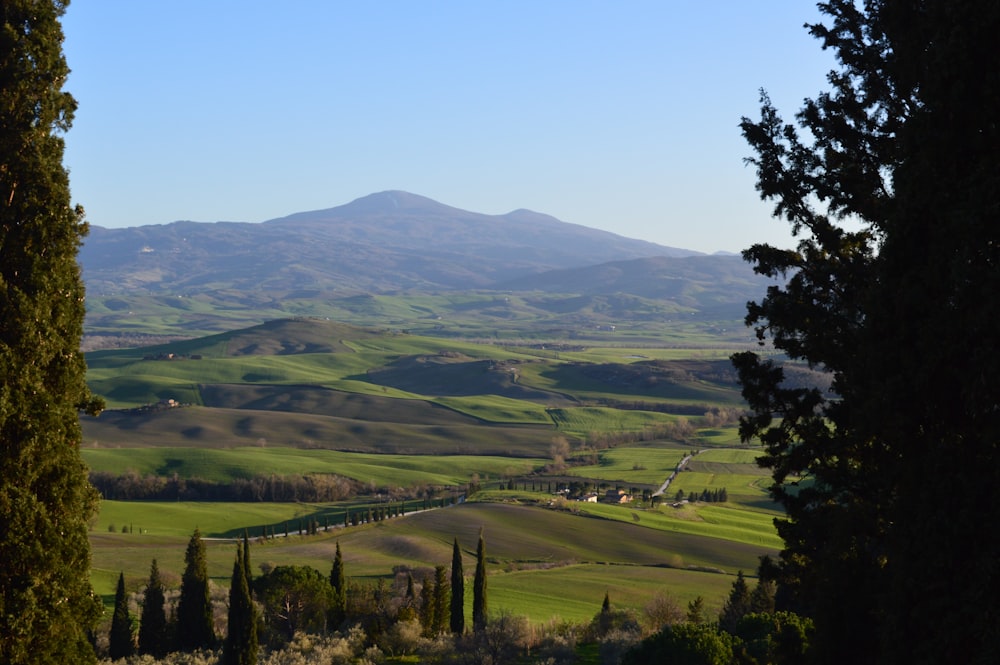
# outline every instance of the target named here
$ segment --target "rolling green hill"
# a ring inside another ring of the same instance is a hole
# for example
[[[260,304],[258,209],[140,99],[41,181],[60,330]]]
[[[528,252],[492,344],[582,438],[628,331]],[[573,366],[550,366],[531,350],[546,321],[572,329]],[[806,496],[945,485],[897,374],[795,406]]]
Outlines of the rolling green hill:
[[[280,320],[236,331],[151,347],[93,352],[87,355],[89,386],[107,400],[110,410],[96,418],[84,418],[85,445],[92,447],[137,446],[194,446],[221,447],[276,446],[386,452],[544,456],[553,437],[561,434],[579,442],[592,432],[640,432],[676,421],[672,413],[701,413],[712,405],[739,403],[732,378],[720,361],[651,360],[636,354],[614,363],[605,361],[606,347],[599,351],[601,362],[585,362],[587,346],[574,347],[574,358],[539,357],[539,348],[440,339],[313,319]]]

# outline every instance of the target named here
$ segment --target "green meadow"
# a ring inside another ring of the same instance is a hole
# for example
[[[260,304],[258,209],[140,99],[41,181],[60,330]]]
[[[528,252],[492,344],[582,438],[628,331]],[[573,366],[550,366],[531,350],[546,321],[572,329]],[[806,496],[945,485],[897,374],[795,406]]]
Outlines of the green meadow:
[[[419,485],[461,486],[467,483],[473,473],[485,478],[528,474],[545,462],[540,459],[467,455],[405,455],[361,453],[316,449],[249,447],[230,449],[184,448],[83,449],[83,457],[92,470],[122,474],[132,471],[140,475],[177,476],[218,482],[272,475],[334,474],[380,487],[405,487]]]

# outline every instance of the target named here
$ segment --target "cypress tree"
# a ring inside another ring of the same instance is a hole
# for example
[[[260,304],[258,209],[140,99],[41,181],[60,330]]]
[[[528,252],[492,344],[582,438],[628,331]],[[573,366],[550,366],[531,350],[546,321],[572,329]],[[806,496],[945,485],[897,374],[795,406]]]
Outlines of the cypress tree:
[[[485,556],[485,543],[484,536],[481,529],[477,547],[477,562],[474,579],[473,598],[473,628],[478,632],[486,626],[488,608],[487,595],[487,578]]]
[[[411,603],[415,602],[415,593],[412,574],[407,572],[407,584],[406,589],[405,596],[407,603]]]
[[[177,609],[177,628],[178,646],[183,652],[212,647],[215,641],[211,603],[209,590],[205,547],[197,528],[189,541],[185,555],[185,570],[182,577],[181,591]]]
[[[87,231],[82,208],[71,206],[68,172],[63,166],[64,134],[71,126],[77,102],[61,88],[70,72],[61,49],[63,36],[60,20],[68,3],[64,0],[4,0],[0,5],[0,299],[0,502],[3,524],[0,557],[0,663],[89,663],[96,659],[88,637],[102,612],[89,580],[90,552],[86,525],[96,511],[98,495],[89,483],[80,452],[79,408],[95,414],[103,405],[90,396],[85,381],[85,365],[80,349],[84,312],[84,288],[75,255]]]
[[[333,590],[333,594],[330,621],[334,625],[338,625],[343,621],[346,608],[346,584],[343,560],[339,541],[337,541],[335,555],[330,574],[330,583]]]
[[[450,616],[450,629],[452,633],[461,635],[464,631],[464,577],[462,556],[458,541],[456,536],[453,545],[453,554],[451,570],[451,593]]]
[[[134,652],[134,646],[131,619],[129,614],[123,573],[120,573],[117,587],[109,639],[109,655],[111,659],[115,660],[131,656]]]
[[[447,630],[449,618],[449,589],[446,574],[445,566],[439,565],[435,567],[435,577],[433,591],[433,602],[434,606],[432,626],[432,633],[436,635],[442,634]]]
[[[140,617],[140,622],[138,638],[138,650],[140,654],[148,654],[160,659],[167,651],[167,621],[164,606],[164,591],[156,559],[153,559]]]
[[[222,661],[223,665],[254,665],[257,661],[258,642],[256,609],[253,602],[246,574],[246,562],[242,548],[238,544],[234,564],[229,598],[228,631],[224,645]]]

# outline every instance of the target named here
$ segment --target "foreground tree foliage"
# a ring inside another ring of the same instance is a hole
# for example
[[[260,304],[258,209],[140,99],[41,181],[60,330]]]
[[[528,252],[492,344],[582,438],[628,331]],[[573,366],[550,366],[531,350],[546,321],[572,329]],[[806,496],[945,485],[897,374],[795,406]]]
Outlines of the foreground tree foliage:
[[[836,54],[840,67],[828,76],[831,90],[807,101],[796,117],[803,132],[783,122],[765,95],[760,121],[742,120],[743,134],[754,149],[760,193],[801,239],[793,251],[758,244],[743,253],[760,274],[787,279],[748,309],[747,323],[789,358],[831,372],[833,394],[784,386],[781,367],[750,352],[733,356],[752,414],[741,423],[742,439],[760,438],[766,450],[762,463],[773,470],[775,496],[789,514],[777,527],[786,544],[779,561],[761,571],[778,583],[777,604],[815,618],[815,662],[893,663],[996,662],[1000,656],[1000,626],[991,610],[1000,587],[1000,540],[990,530],[1000,510],[989,494],[1000,478],[1000,361],[997,356],[1000,313],[1000,132],[1000,57],[996,48],[1000,2],[837,0],[819,5],[831,24],[810,26],[811,32]]]
[[[85,663],[95,660],[87,636],[101,613],[100,601],[93,594],[89,578],[90,553],[86,524],[96,511],[97,495],[89,484],[79,450],[81,436],[77,410],[99,411],[99,404],[91,399],[84,381],[85,365],[79,350],[84,313],[84,290],[75,254],[86,231],[82,209],[71,206],[67,171],[62,164],[64,144],[61,134],[70,128],[76,103],[62,88],[69,71],[62,53],[62,30],[59,23],[66,1],[6,0],[0,4],[0,532],[0,663]]]

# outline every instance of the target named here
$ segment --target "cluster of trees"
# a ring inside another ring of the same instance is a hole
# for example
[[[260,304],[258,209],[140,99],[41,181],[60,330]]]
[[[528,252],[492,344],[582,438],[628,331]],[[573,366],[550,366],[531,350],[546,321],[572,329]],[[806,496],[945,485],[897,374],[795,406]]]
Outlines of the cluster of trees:
[[[300,632],[323,635],[336,631],[348,633],[353,626],[360,627],[367,643],[399,641],[401,628],[394,629],[395,638],[384,638],[397,623],[411,623],[420,628],[419,635],[430,640],[446,634],[465,636],[465,578],[458,538],[454,540],[450,580],[443,565],[437,566],[431,574],[415,575],[409,570],[389,589],[383,581],[375,585],[351,584],[347,577],[339,542],[329,576],[307,565],[262,566],[263,574],[255,578],[251,571],[250,539],[246,535],[237,545],[228,599],[225,636],[220,640],[217,634],[204,543],[197,529],[190,539],[185,554],[185,567],[176,604],[169,607],[156,559],[152,563],[148,582],[142,598],[138,629],[129,608],[124,576],[120,576],[108,637],[107,656],[114,660],[138,654],[161,658],[170,653],[221,649],[221,663],[237,665],[256,663],[261,645],[277,650],[292,642]],[[481,633],[489,623],[485,539],[479,534],[473,583],[472,633]]]
[[[733,357],[751,413],[741,424],[741,438],[761,440],[775,482],[773,493],[789,515],[777,525],[785,544],[779,560],[763,572],[777,582],[779,605],[814,618],[816,663],[996,663],[1000,642],[994,608],[1000,573],[1000,541],[992,527],[1000,518],[1000,505],[989,495],[1000,479],[1000,226],[1000,50],[1000,4],[993,0],[830,0],[819,5],[827,22],[809,28],[839,63],[828,76],[829,90],[803,103],[795,124],[785,123],[765,93],[759,120],[743,119],[740,127],[754,152],[758,191],[800,239],[793,250],[758,244],[743,252],[757,272],[777,280],[762,301],[748,305],[747,324],[788,358],[828,373],[832,393],[787,382],[783,366],[749,351]]]
[[[675,495],[675,501],[679,502],[687,499],[688,501],[717,502],[724,502],[728,501],[728,493],[726,487],[710,490],[707,488],[703,489],[701,493],[695,491],[689,492],[686,496],[682,489],[678,489]]]

